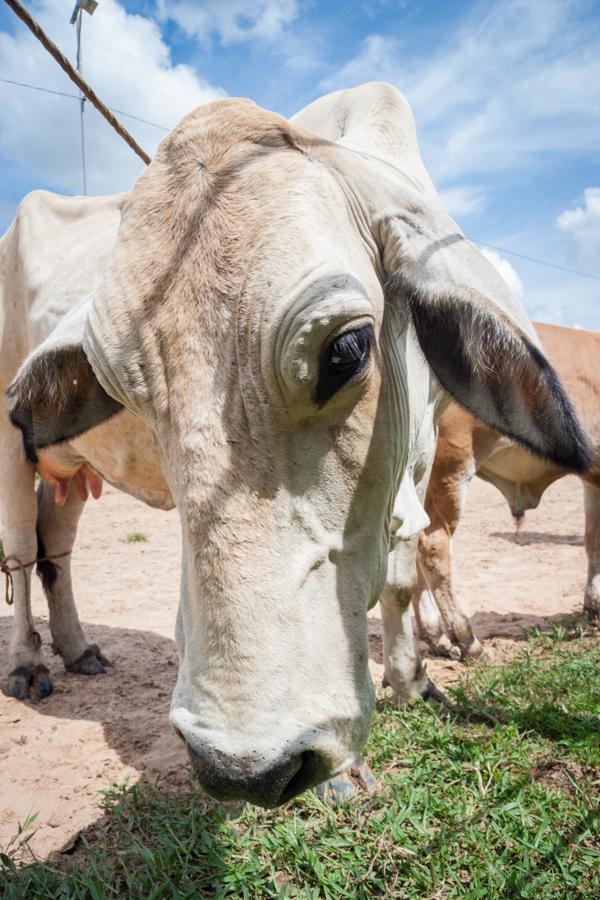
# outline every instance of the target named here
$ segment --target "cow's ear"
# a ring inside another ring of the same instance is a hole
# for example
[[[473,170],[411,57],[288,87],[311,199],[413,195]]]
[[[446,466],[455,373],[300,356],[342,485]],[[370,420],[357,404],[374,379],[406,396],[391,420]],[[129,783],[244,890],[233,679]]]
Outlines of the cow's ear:
[[[383,260],[387,276],[387,293],[394,305],[408,305],[422,351],[445,390],[479,419],[533,453],[574,471],[586,471],[591,461],[590,446],[559,377],[543,354],[531,325],[518,300],[488,260],[465,238],[452,220],[441,211],[412,206],[409,214],[390,217],[379,233],[384,235]]]
[[[76,333],[83,330],[83,322],[71,317],[65,327],[61,326],[25,361],[7,393],[10,405],[10,417],[13,424],[21,430],[26,456],[32,462],[37,462],[37,450],[72,439],[104,421],[123,408],[121,404],[108,395],[99,383],[86,356]]]

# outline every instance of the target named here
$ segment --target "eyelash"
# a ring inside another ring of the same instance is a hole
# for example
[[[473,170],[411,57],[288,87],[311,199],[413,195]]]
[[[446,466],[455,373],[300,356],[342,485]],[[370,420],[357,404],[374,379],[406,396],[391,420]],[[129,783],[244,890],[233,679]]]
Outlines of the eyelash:
[[[319,369],[319,376],[315,396],[315,403],[320,407],[324,406],[331,397],[347,383],[355,379],[364,369],[368,362],[374,341],[374,335],[371,325],[351,330],[338,335],[322,353]],[[347,364],[343,363],[346,356]]]

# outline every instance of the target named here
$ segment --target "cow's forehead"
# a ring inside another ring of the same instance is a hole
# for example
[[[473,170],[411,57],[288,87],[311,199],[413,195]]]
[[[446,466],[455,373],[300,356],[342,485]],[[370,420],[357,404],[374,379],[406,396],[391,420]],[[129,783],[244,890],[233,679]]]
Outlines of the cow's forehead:
[[[280,118],[243,101],[223,101],[188,116],[162,144],[154,161],[141,175],[126,204],[112,262],[106,279],[95,298],[87,327],[87,350],[97,374],[106,372],[111,391],[133,407],[131,382],[147,381],[152,370],[154,383],[161,386],[173,360],[179,370],[183,359],[202,359],[204,367],[218,366],[231,355],[232,341],[240,331],[240,321],[248,324],[243,337],[255,346],[257,335],[272,325],[297,292],[297,286],[305,280],[309,298],[311,280],[348,275],[365,284],[365,293],[373,293],[380,286],[371,260],[363,247],[362,233],[352,215],[352,191],[345,191],[337,172],[295,141],[296,131]],[[142,336],[144,375],[130,375],[137,366],[130,351]]]
[[[253,148],[257,151],[281,148],[293,148],[300,151],[308,145],[315,146],[328,143],[299,129],[277,114],[259,107],[250,100],[242,99],[228,99],[206,104],[189,113],[160,144],[155,158],[178,166],[186,156],[192,156],[209,170],[221,174],[239,156]]]
[[[264,303],[290,291],[314,269],[315,279],[344,274],[360,275],[354,270],[356,258],[361,256],[360,232],[353,207],[357,203],[352,192],[344,189],[342,177],[330,160],[324,162],[296,141],[295,130],[284,120],[243,101],[221,101],[190,115],[160,147],[155,161],[138,181],[124,214],[122,259],[127,267],[138,255],[132,251],[132,239],[145,256],[152,247],[153,293],[161,302],[171,289],[179,292],[196,288],[207,298],[216,291],[226,303],[253,293]]]

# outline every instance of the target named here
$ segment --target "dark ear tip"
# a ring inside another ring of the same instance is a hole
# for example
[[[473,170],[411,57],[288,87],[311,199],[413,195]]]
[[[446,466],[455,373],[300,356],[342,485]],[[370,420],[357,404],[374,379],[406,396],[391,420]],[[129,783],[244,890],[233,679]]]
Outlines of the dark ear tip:
[[[35,465],[38,461],[38,458],[33,437],[33,415],[31,409],[17,402],[9,411],[9,418],[13,426],[21,431],[24,450],[27,460]]]
[[[568,471],[579,474],[585,474],[590,468],[594,461],[595,456],[594,449],[574,410],[568,397],[564,392],[560,383],[555,383],[555,389],[562,406],[563,415],[560,430],[554,441],[550,443],[548,458]]]
[[[572,452],[566,460],[560,463],[575,473],[584,474],[589,470],[592,464],[594,456],[591,446],[586,436],[582,432],[574,438],[574,444]]]

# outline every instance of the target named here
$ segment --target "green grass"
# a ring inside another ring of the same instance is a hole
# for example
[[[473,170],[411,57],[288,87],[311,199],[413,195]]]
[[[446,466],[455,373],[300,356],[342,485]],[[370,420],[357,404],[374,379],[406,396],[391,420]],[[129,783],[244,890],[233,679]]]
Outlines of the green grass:
[[[133,532],[128,534],[123,540],[127,543],[134,543],[147,542],[148,538],[146,534],[139,532]]]
[[[453,693],[458,712],[447,720],[425,703],[401,712],[383,701],[369,741],[369,762],[382,781],[382,790],[331,810],[308,793],[282,810],[267,812],[248,806],[234,814],[210,808],[200,796],[147,787],[116,788],[105,796],[105,818],[81,839],[79,848],[56,867],[38,864],[15,867],[11,859],[5,865],[4,897],[9,898],[172,898],[178,897],[367,898],[600,898],[600,645],[589,637],[566,642],[556,635],[532,639],[511,663],[503,666],[473,666]]]

